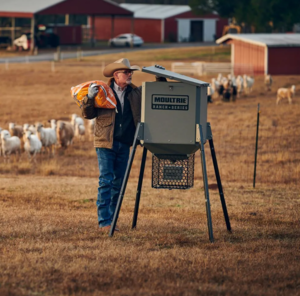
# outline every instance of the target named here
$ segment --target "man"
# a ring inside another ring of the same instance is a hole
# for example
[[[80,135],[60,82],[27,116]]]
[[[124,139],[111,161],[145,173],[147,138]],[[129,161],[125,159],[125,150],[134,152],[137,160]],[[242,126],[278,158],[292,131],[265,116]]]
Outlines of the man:
[[[100,174],[99,179],[98,195],[96,204],[98,212],[98,222],[101,231],[108,231],[112,221],[128,160],[130,147],[133,143],[135,131],[137,124],[140,120],[141,110],[141,89],[131,83],[134,71],[141,69],[137,66],[131,66],[128,59],[123,58],[107,65],[103,72],[104,76],[110,78],[108,84],[114,92],[117,102],[117,110],[113,109],[94,108],[94,100],[99,90],[96,84],[91,84],[88,90],[88,95],[84,98],[83,109],[83,117],[89,119],[96,118],[94,133],[94,145],[96,149]]]

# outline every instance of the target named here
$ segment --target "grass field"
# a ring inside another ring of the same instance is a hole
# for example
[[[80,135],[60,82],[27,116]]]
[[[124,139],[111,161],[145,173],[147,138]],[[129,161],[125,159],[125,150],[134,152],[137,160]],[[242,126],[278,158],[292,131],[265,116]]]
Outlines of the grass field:
[[[265,91],[262,77],[256,76],[253,93],[239,99],[234,103],[225,103],[215,98],[213,104],[208,105],[208,121],[211,122],[228,211],[232,227],[232,233],[227,232],[209,154],[209,150],[206,143],[206,153],[213,225],[215,243],[211,244],[208,238],[204,195],[199,150],[195,158],[195,184],[191,190],[156,190],[151,188],[151,156],[148,152],[137,230],[130,229],[132,219],[142,150],[139,146],[133,165],[118,223],[120,230],[112,239],[97,230],[96,200],[98,171],[96,157],[91,140],[80,141],[76,139],[74,145],[63,152],[58,150],[55,157],[40,155],[36,164],[29,163],[24,154],[19,162],[13,158],[9,164],[0,159],[0,295],[235,295],[300,295],[300,219],[299,172],[300,166],[299,127],[300,105],[297,93],[292,105],[283,100],[278,107],[275,103],[277,88],[294,84],[298,90],[300,86],[300,76],[275,76],[272,92]],[[48,118],[68,119],[72,113],[80,114],[80,110],[70,96],[70,87],[85,81],[96,79],[106,80],[101,73],[102,62],[109,63],[122,55],[86,59],[81,62],[69,61],[56,64],[55,72],[51,72],[51,63],[10,65],[9,71],[0,66],[1,90],[0,127],[7,128],[9,122],[24,123],[43,122],[46,126]],[[261,104],[261,126],[259,142],[257,186],[253,190],[252,183],[256,122],[257,103]],[[168,56],[167,50],[161,50],[151,56],[148,52],[128,55],[132,62],[142,66],[152,65],[155,56]],[[153,76],[143,73],[134,73],[133,83],[139,85],[144,81],[153,81]],[[174,61],[189,55],[188,50],[178,49]],[[172,60],[165,59],[159,62],[169,70]],[[213,76],[197,77],[208,82]]]
[[[146,50],[134,52],[130,52],[126,53],[127,58],[133,61],[139,61],[143,62],[150,61],[156,62],[161,61],[165,62],[168,61],[207,61],[230,62],[230,47],[226,46],[218,47],[214,46],[208,47],[191,47],[182,49],[180,48],[158,49]],[[105,61],[107,64],[107,61],[114,61],[115,59],[122,58],[124,54],[122,52],[117,54],[110,54],[103,56],[94,56],[85,58],[86,61]]]

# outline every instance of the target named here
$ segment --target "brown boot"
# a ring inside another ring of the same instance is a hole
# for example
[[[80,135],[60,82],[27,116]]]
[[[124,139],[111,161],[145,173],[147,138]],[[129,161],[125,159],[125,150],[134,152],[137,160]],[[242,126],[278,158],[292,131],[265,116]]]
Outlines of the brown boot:
[[[99,231],[104,232],[106,232],[110,230],[111,226],[112,225],[106,225],[108,226],[101,227],[100,226]]]
[[[100,226],[99,231],[104,232],[109,231],[111,227],[111,225],[106,225],[108,226],[101,227]],[[119,231],[119,229],[117,225],[115,228],[115,231]]]

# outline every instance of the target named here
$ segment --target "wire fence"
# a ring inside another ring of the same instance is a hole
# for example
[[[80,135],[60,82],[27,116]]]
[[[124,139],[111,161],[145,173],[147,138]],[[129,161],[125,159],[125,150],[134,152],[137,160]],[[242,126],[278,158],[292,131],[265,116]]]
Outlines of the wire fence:
[[[300,143],[298,140],[300,133],[297,128],[293,127],[281,128],[283,127],[268,127],[260,126],[259,131],[256,176],[256,187],[260,184],[298,186],[300,185],[299,177],[300,165]],[[256,132],[256,126],[245,128],[235,128],[217,129],[213,130],[213,136],[215,148],[221,176],[223,183],[230,182],[253,184]],[[209,147],[206,148],[208,167],[213,168],[209,153]],[[213,177],[214,173],[213,169],[209,169],[209,174]]]

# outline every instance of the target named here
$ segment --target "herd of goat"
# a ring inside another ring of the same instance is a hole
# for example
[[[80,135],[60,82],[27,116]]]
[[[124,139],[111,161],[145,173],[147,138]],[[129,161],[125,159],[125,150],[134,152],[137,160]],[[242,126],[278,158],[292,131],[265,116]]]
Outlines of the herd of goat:
[[[237,97],[238,97],[244,92],[248,94],[252,91],[252,89],[254,82],[254,78],[251,77],[246,75],[240,76],[242,75],[240,75],[236,77],[234,75],[228,74],[228,77],[224,77],[221,73],[219,73],[217,79],[213,78],[209,88],[208,95],[213,96],[214,94],[218,94],[218,97],[223,99],[221,100],[226,101],[231,101],[229,100],[235,101]]]
[[[30,124],[26,123],[21,126],[14,123],[9,123],[8,130],[2,129],[0,126],[0,155],[3,155],[5,161],[9,161],[11,153],[20,155],[23,150],[27,153],[29,160],[33,160],[36,161],[36,155],[42,151],[42,149],[50,156],[54,155],[56,146],[65,149],[72,144],[74,137],[82,138],[86,135],[86,131],[83,119],[76,114],[71,114],[71,122],[59,120],[57,121],[54,119],[50,120],[50,127],[44,127],[42,123]],[[87,133],[91,137],[93,134],[95,120],[89,120]]]
[[[27,153],[29,160],[36,160],[36,154],[43,150],[50,156],[54,155],[56,146],[65,149],[72,144],[74,137],[82,138],[86,135],[86,131],[83,119],[75,114],[71,114],[71,121],[54,120],[50,120],[50,127],[44,127],[42,123],[30,124],[17,125],[14,123],[9,123],[8,130],[0,128],[0,155],[4,156],[5,161],[9,161],[10,154],[20,154],[23,150]],[[217,79],[213,78],[212,82],[208,88],[208,102],[212,102],[212,96],[218,93],[218,97],[225,101],[235,100],[243,93],[249,94],[252,90],[254,83],[254,78],[246,75],[236,77],[229,74],[227,78],[219,74]],[[279,88],[277,91],[277,98],[276,103],[278,104],[281,99],[287,99],[290,104],[292,103],[292,98],[295,94],[295,84],[288,88]],[[271,90],[273,81],[271,75],[265,75],[265,86],[267,90]],[[94,128],[95,120],[89,120],[87,133],[92,139]]]
[[[218,98],[228,102],[232,99],[232,101],[235,101],[237,97],[240,97],[242,93],[248,94],[251,93],[255,80],[251,77],[244,74],[243,76],[239,75],[236,78],[234,75],[228,74],[228,77],[225,77],[220,73],[217,78],[212,78],[212,82],[208,88],[208,102],[212,102],[212,98],[215,94]],[[279,88],[277,91],[277,97],[276,104],[278,104],[281,99],[288,99],[289,103],[292,104],[292,99],[295,94],[295,85],[293,85],[289,88]],[[271,91],[272,86],[273,82],[271,75],[265,75],[264,83],[265,83],[266,90]]]

